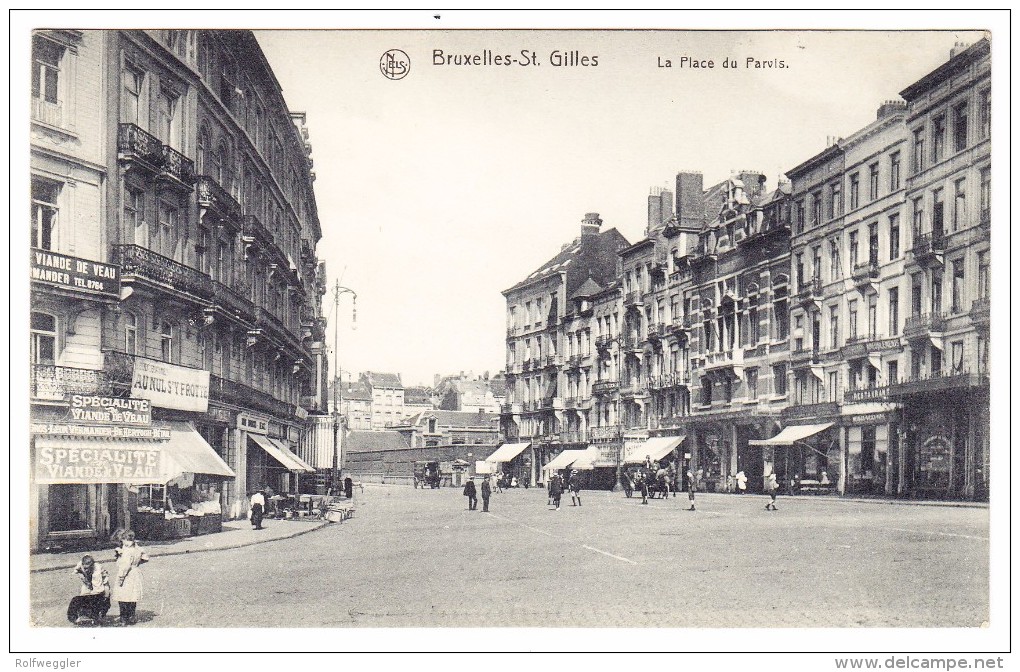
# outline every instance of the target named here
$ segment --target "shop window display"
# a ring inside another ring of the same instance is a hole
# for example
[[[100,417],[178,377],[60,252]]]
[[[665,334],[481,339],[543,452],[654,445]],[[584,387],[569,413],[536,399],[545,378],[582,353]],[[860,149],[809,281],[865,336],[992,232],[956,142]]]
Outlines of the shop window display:
[[[86,530],[91,529],[88,520],[88,486],[83,484],[56,484],[48,487],[49,507],[49,529],[54,532],[64,532]]]

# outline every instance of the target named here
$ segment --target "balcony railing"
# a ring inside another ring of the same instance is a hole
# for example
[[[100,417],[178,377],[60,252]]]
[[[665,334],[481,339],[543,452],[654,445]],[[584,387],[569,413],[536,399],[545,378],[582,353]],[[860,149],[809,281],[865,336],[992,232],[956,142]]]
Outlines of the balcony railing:
[[[115,262],[121,265],[123,275],[133,275],[169,288],[207,299],[213,295],[212,282],[209,275],[161,255],[149,249],[136,245],[114,245]]]
[[[643,305],[643,300],[642,293],[637,290],[626,293],[624,300],[624,305],[629,307],[630,306],[634,306]]]
[[[977,299],[973,302],[970,312],[971,319],[976,324],[988,324],[990,321],[990,299],[986,297]]]
[[[784,408],[781,412],[781,416],[784,420],[812,418],[823,418],[835,416],[839,414],[839,404],[836,402],[825,402],[819,403],[794,405]]]
[[[743,364],[744,351],[742,347],[734,347],[734,348],[716,352],[710,352],[706,354],[704,368],[709,369],[715,369],[727,367],[737,367]]]
[[[625,344],[628,349],[639,349],[641,346],[641,339],[636,333],[632,333],[627,335],[625,339]]]
[[[545,355],[542,359],[542,365],[547,368],[552,367],[556,367],[562,364],[562,356],[555,354]]]
[[[570,443],[579,443],[587,441],[587,432],[579,430],[574,430],[572,431],[565,431],[560,433],[559,438],[560,442],[565,444]]]
[[[817,349],[799,348],[792,351],[790,355],[791,363],[795,365],[808,363],[815,364],[820,362],[819,352]]]
[[[844,403],[851,403],[879,402],[888,400],[891,386],[886,384],[885,386],[880,386],[854,389],[846,391],[844,395]]]
[[[523,410],[523,404],[516,402],[506,403],[501,405],[501,414],[520,414]]]
[[[162,158],[160,175],[169,177],[189,188],[193,186],[197,178],[195,170],[194,162],[183,154],[167,145],[164,145],[162,149]]]
[[[577,408],[579,404],[579,397],[564,397],[563,400],[563,406],[565,409],[572,410]]]
[[[878,278],[881,274],[880,267],[877,261],[867,261],[856,264],[852,272],[853,280],[858,283],[866,282],[870,282],[870,280]]]
[[[607,335],[604,335],[596,337],[595,344],[597,349],[602,350],[608,349],[613,341],[612,337]]]
[[[925,335],[933,333],[941,333],[945,331],[946,323],[946,318],[945,314],[936,314],[927,313],[923,314],[910,316],[906,319],[904,327],[904,336],[908,338]]]
[[[943,234],[925,233],[917,237],[910,251],[916,259],[932,255],[944,253],[946,248],[945,237]]]
[[[293,404],[278,399],[270,394],[241,383],[210,374],[210,383],[209,396],[210,400],[251,408],[266,412],[282,417],[290,417],[294,415],[294,408]]]
[[[163,143],[157,138],[134,124],[120,124],[118,128],[118,153],[123,159],[131,161],[136,160],[142,161],[148,168],[154,172],[160,168],[163,156]]]
[[[216,215],[225,221],[240,225],[242,218],[241,206],[223,187],[210,176],[202,175],[197,178],[196,192],[199,205],[214,211]]]
[[[237,291],[226,284],[213,280],[213,300],[216,304],[229,313],[243,320],[250,321],[254,320],[256,313],[255,305],[250,298],[250,290],[246,284],[239,283]],[[301,317],[304,321],[304,313]],[[314,319],[310,322],[314,323]]]
[[[802,285],[797,294],[798,299],[805,301],[813,300],[821,297],[823,294],[822,282],[820,277],[813,277]]]
[[[257,216],[249,214],[244,216],[243,228],[243,232],[246,237],[249,237],[261,242],[266,245],[271,245],[274,241],[274,237]]]
[[[31,113],[32,119],[57,127],[62,126],[63,120],[63,104],[59,101],[53,103],[49,102],[44,99],[33,96],[31,99]]]
[[[574,369],[579,368],[581,364],[582,356],[577,354],[571,356],[567,359],[566,366],[569,369]]]
[[[67,394],[110,394],[110,381],[105,371],[41,364],[32,364],[30,375],[31,397],[35,399],[56,400],[64,400]]]
[[[766,355],[767,346],[764,342],[753,347],[749,347],[743,350],[743,354],[744,358],[762,357]]]
[[[890,396],[897,397],[921,393],[926,393],[981,386],[988,384],[988,376],[965,371],[953,373],[941,371],[929,375],[909,378],[895,384],[890,385]]]

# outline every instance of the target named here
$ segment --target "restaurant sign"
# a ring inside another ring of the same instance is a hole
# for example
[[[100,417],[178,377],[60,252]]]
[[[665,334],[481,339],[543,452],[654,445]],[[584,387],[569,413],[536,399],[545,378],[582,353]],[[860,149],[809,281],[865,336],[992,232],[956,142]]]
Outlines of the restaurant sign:
[[[144,399],[135,399],[73,394],[69,396],[69,408],[66,420],[71,421],[107,425],[122,425],[145,426],[151,425],[151,401]]]
[[[92,438],[142,439],[167,440],[171,438],[170,430],[162,427],[140,427],[116,425],[82,425],[71,423],[32,423],[30,429],[33,434],[70,436]]]
[[[120,272],[118,266],[55,253],[50,251],[33,248],[31,252],[30,270],[32,282],[40,282],[81,292],[119,298],[120,292]]]
[[[237,424],[239,429],[252,433],[265,435],[269,433],[269,422],[268,418],[247,413],[239,413],[237,419]]]
[[[36,456],[35,481],[39,483],[150,483],[161,482],[160,460],[162,452],[158,449],[140,449],[135,446],[122,448],[103,443],[98,443],[94,446],[86,444],[79,448],[59,447],[46,445],[39,448]]]
[[[209,387],[209,371],[178,366],[163,362],[135,356],[134,361],[131,395],[135,398],[150,400],[157,407],[201,412],[205,413],[208,407]]]

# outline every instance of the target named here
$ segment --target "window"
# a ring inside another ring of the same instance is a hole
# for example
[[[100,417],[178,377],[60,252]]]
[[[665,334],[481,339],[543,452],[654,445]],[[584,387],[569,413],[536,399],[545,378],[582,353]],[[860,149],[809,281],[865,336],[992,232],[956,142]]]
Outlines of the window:
[[[980,207],[980,220],[982,224],[990,223],[990,168],[985,168],[980,171],[980,191],[979,195]]]
[[[960,374],[964,372],[963,347],[963,341],[954,341],[951,345],[951,360],[950,365],[952,374]]]
[[[943,358],[942,351],[932,346],[931,351],[931,361],[930,372],[932,377],[940,377],[943,373]]]
[[[796,217],[797,233],[803,233],[805,226],[805,208],[804,201],[801,200],[796,203]]]
[[[858,302],[852,299],[849,303],[849,332],[848,341],[855,341],[858,337]]]
[[[177,209],[164,201],[159,201],[158,218],[153,249],[160,254],[167,257],[174,257],[175,238],[179,229],[179,213]]]
[[[52,315],[40,312],[31,312],[31,363],[35,365],[52,365],[56,364],[57,344],[57,319]]]
[[[911,312],[912,316],[918,316],[922,313],[923,297],[922,291],[923,285],[923,278],[922,274],[918,273],[912,276],[911,293]]]
[[[828,218],[831,219],[842,213],[841,190],[841,186],[839,182],[835,182],[830,185],[830,197]]]
[[[59,184],[39,178],[33,177],[31,186],[32,230],[32,246],[39,249],[55,251],[57,246],[58,198],[61,188]]]
[[[840,247],[838,238],[829,241],[830,253],[830,279],[835,280],[841,277],[840,257],[839,252]]]
[[[977,290],[979,299],[988,299],[990,295],[990,276],[989,255],[989,251],[983,251],[978,253],[978,277]]]
[[[898,381],[898,361],[889,361],[887,364],[887,384],[896,384]]]
[[[946,118],[943,114],[934,118],[932,124],[932,164],[940,162],[944,157],[945,153]]]
[[[91,529],[88,521],[89,503],[88,491],[90,486],[83,484],[53,484],[48,486],[47,493],[48,522],[50,530],[54,532],[67,532]]]
[[[163,322],[160,326],[160,339],[161,357],[164,362],[172,362],[173,336],[173,326],[168,322]]]
[[[148,510],[160,512],[164,510],[165,502],[165,486],[162,484],[148,484],[138,486],[138,493],[137,506],[138,510]]]
[[[128,354],[133,355],[137,354],[137,319],[133,313],[124,311],[123,315],[124,333],[124,351]]]
[[[804,288],[805,281],[804,270],[803,255],[799,253],[796,256],[796,263],[795,267],[796,275],[796,279],[798,291]]]
[[[850,204],[849,206],[851,211],[859,207],[859,173],[854,172],[850,177]]]
[[[775,301],[776,338],[780,340],[785,339],[789,336],[789,324],[787,304],[786,299]]]
[[[702,400],[701,398],[702,405],[711,405],[712,401],[712,383],[711,379],[707,377],[703,377],[702,380]]]
[[[822,202],[822,196],[820,191],[813,194],[812,195],[811,226],[816,226],[821,222]]]
[[[869,302],[868,311],[868,334],[869,338],[874,339],[877,337],[877,305],[876,300],[873,296]]]
[[[773,366],[773,376],[775,393],[778,395],[783,395],[787,394],[787,383],[786,364],[778,364]]]
[[[175,148],[180,148],[180,116],[178,112],[179,98],[177,94],[169,90],[161,88],[157,102],[157,136],[166,144]]]
[[[828,402],[838,402],[838,372],[829,372],[828,377]]]
[[[144,213],[144,194],[127,186],[124,191],[123,216],[124,240],[133,241],[135,245],[148,246],[148,233]]]
[[[898,190],[900,188],[901,180],[901,167],[900,152],[895,152],[890,155],[890,192]]]
[[[866,476],[870,476],[875,467],[876,428],[873,424],[862,427],[861,460],[861,473]]]
[[[932,233],[933,240],[937,240],[942,238],[944,234],[944,190],[940,188],[933,191]]]
[[[924,170],[924,147],[925,143],[924,128],[920,127],[913,131],[913,171],[915,174]]]
[[[813,257],[812,276],[814,280],[820,281],[821,277],[822,265],[821,245],[813,247]]]
[[[141,102],[141,94],[143,89],[144,75],[141,71],[128,64],[122,72],[121,122],[139,125]]]
[[[32,57],[33,62],[32,79],[32,97],[37,101],[54,106],[59,104],[58,96],[60,72],[60,64],[65,48],[45,38],[37,36],[33,38]]]
[[[794,319],[794,341],[795,351],[803,351],[804,349],[803,315],[797,315]]]
[[[966,102],[962,102],[953,108],[954,140],[954,151],[957,152],[964,150],[967,145],[968,119],[968,106]]]
[[[942,292],[943,276],[941,271],[933,271],[931,283],[931,313],[935,315],[942,313]]]
[[[980,132],[982,138],[988,138],[990,134],[990,119],[991,113],[990,90],[986,90],[979,93],[979,112]]]
[[[873,266],[878,264],[879,256],[879,245],[878,226],[877,221],[868,225],[869,239],[869,264],[873,265]]]
[[[912,238],[915,244],[918,242],[922,234],[924,219],[924,204],[923,197],[918,197],[913,200]]]
[[[900,254],[900,228],[897,215],[890,215],[889,220],[889,256],[890,260],[899,258]]]
[[[952,270],[952,313],[958,313],[963,312],[964,274],[964,260],[962,258],[953,260],[951,264]]]
[[[856,268],[858,264],[859,252],[859,248],[858,231],[853,231],[849,233],[850,261],[851,268]]]
[[[954,184],[954,205],[952,219],[952,231],[957,231],[964,223],[966,215],[966,196],[965,191],[966,183],[966,179],[959,179]]]
[[[839,332],[838,325],[838,306],[830,306],[830,346],[833,350],[839,347],[839,343],[838,336]]]
[[[898,295],[898,288],[894,287],[888,290],[888,297],[889,333],[890,336],[896,336],[899,334]]]
[[[869,199],[873,201],[877,199],[879,195],[879,163],[874,163],[869,166]]]
[[[758,369],[747,369],[745,372],[745,378],[747,389],[747,399],[757,399],[758,395]]]

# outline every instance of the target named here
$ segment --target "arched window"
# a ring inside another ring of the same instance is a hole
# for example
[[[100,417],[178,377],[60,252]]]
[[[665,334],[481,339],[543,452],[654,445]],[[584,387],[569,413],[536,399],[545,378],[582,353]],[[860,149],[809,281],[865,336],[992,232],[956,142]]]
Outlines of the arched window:
[[[174,331],[173,326],[168,322],[165,321],[161,323],[160,330],[161,357],[164,362],[172,362],[172,354]]]
[[[223,184],[223,163],[224,165],[226,147],[225,143],[221,140],[212,156],[211,176],[221,187]]]
[[[47,313],[37,312],[31,312],[31,364],[54,365],[56,360],[57,352],[57,322],[56,317]]]
[[[210,142],[208,129],[204,126],[199,134],[197,144],[197,170],[200,175],[207,175],[208,166],[208,158],[207,153],[210,148]]]
[[[135,315],[130,312],[123,312],[124,338],[124,349],[127,354],[133,355],[137,354],[137,320]]]

